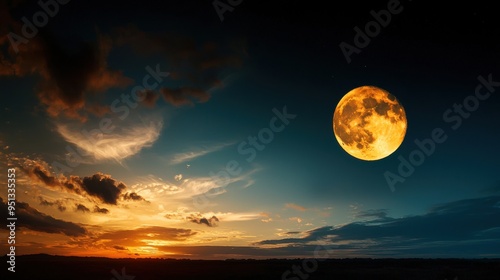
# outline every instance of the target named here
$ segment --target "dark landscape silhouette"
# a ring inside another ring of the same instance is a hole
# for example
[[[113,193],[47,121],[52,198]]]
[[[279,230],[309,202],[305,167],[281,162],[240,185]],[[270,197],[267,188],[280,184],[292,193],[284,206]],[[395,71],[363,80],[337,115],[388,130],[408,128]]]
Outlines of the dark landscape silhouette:
[[[308,272],[301,266],[303,259],[268,259],[264,260],[244,259],[209,260],[169,259],[148,258],[136,259],[118,259],[94,257],[72,257],[37,254],[16,257],[16,272],[12,273],[4,269],[2,273],[2,279],[26,279],[49,280],[69,279],[73,280],[84,279],[96,280],[101,279],[131,280],[179,279],[235,279],[247,280],[288,279],[292,280],[307,279],[340,279],[344,280],[357,279],[370,279],[391,280],[395,279],[416,280],[445,280],[497,280],[500,274],[500,259],[371,259],[367,258],[318,260],[318,265],[316,270]],[[300,267],[300,273],[293,273],[293,266]],[[290,272],[284,276],[285,271]],[[5,256],[3,262],[7,262]]]

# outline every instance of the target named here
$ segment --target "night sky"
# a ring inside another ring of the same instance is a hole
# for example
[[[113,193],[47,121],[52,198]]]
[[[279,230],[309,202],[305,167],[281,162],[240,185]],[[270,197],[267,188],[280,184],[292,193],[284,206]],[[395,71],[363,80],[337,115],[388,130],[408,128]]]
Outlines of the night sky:
[[[293,257],[311,257],[319,244],[328,248],[328,257],[452,257],[479,258],[500,256],[500,129],[500,35],[493,6],[476,0],[465,6],[439,6],[421,1],[373,1],[366,3],[283,1],[99,1],[63,0],[47,8],[50,16],[36,1],[3,1],[0,5],[0,177],[1,221],[7,218],[7,168],[16,168],[16,202],[17,228],[16,251],[17,255],[41,253],[77,256],[133,257],[170,257],[203,259]],[[341,148],[333,133],[332,116],[339,100],[352,89],[366,84],[381,87],[394,95],[405,109],[408,125],[403,144],[391,155],[378,161],[365,161],[352,157]],[[8,253],[8,231],[1,227],[1,254]],[[371,37],[359,34],[369,22]],[[40,26],[30,30],[34,17]],[[374,24],[374,16],[385,22]]]

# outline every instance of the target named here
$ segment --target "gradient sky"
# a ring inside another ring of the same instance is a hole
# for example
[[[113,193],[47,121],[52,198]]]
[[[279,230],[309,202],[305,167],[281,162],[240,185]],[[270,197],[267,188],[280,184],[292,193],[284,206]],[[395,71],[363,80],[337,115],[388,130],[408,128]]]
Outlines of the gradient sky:
[[[31,21],[42,8],[33,1],[3,1],[0,8],[0,90],[2,97],[0,112],[0,195],[3,221],[7,213],[7,168],[16,168],[18,226],[16,248],[18,254],[43,253],[74,256],[220,258],[312,257],[318,243],[328,247],[329,257],[500,257],[500,178],[499,174],[500,108],[500,33],[493,20],[493,8],[479,0],[466,7],[440,7],[416,1],[374,1],[368,5],[294,1],[278,4],[243,1],[220,17],[211,1],[73,1],[59,5],[47,23],[14,48],[12,34],[23,35],[23,17]],[[405,109],[409,126],[403,143],[395,153],[379,161],[364,161],[352,157],[341,148],[332,131],[332,116],[337,103],[349,90],[362,85],[376,85],[396,96]],[[366,45],[350,55],[350,64],[339,46],[342,42],[354,46],[355,29],[373,20],[372,10],[388,9],[388,5],[400,11]],[[391,187],[386,178],[387,171],[399,175],[398,166],[419,148],[414,141],[428,139],[437,128],[447,135],[411,174]],[[267,143],[252,147],[248,138],[266,134],[270,126],[279,126]],[[7,252],[7,230],[1,228],[1,252]],[[138,87],[143,101],[126,100]]]

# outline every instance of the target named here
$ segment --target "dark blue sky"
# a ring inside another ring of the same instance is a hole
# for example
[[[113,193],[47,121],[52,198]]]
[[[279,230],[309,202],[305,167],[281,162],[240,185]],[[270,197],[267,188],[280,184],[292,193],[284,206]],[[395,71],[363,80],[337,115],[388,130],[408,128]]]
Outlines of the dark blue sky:
[[[211,1],[178,1],[106,2],[73,0],[63,6],[36,35],[14,51],[8,34],[22,34],[22,17],[30,18],[41,9],[36,3],[6,4],[2,25],[0,87],[4,102],[1,109],[0,137],[2,168],[17,167],[20,179],[18,201],[56,220],[36,222],[23,227],[31,243],[20,246],[25,254],[46,252],[69,255],[146,256],[178,255],[211,258],[228,255],[228,245],[240,249],[239,256],[309,256],[319,240],[335,248],[335,257],[352,256],[394,257],[498,257],[500,226],[499,128],[500,116],[499,30],[493,25],[494,13],[490,5],[478,0],[466,7],[441,7],[418,1],[378,1],[367,4],[306,3],[302,1],[279,3],[244,1],[220,19]],[[404,141],[394,154],[377,161],[363,161],[350,156],[339,145],[332,131],[332,116],[338,102],[350,89],[369,84],[385,89],[398,98],[407,113],[408,127]],[[355,47],[356,26],[362,29],[374,19],[371,11],[387,10],[389,5],[399,12],[350,58],[350,64],[339,45],[343,42]],[[441,140],[408,175],[400,173],[401,163],[421,154],[415,141],[431,139],[435,130],[442,131]],[[122,94],[129,94],[154,70],[166,73],[160,80],[150,79],[146,101],[125,110]],[[269,128],[274,117],[283,127],[261,148],[251,147],[249,138]],[[115,128],[103,134],[99,143],[92,143],[81,132],[98,128],[104,118]],[[67,149],[84,151],[70,164],[66,161]],[[98,248],[88,236],[115,241]],[[75,234],[67,229],[78,224],[86,234]],[[71,245],[75,242],[89,246],[85,253]],[[388,171],[403,181],[387,182]],[[108,214],[91,210],[95,207],[108,209]],[[283,122],[283,109],[293,116]],[[185,231],[183,239],[171,233]],[[145,242],[143,234],[157,238]],[[6,200],[6,184],[0,197]]]

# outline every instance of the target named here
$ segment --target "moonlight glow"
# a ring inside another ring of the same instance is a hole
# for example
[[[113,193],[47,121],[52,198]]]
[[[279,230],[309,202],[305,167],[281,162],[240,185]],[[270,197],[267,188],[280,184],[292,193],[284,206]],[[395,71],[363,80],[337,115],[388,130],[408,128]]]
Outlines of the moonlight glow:
[[[384,158],[393,153],[402,144],[407,128],[407,121],[404,109],[395,97],[388,92],[380,88],[373,86],[362,86],[349,91],[340,101],[335,110],[333,118],[333,128],[335,136],[341,147],[348,153],[354,157],[364,160],[376,160]]]

